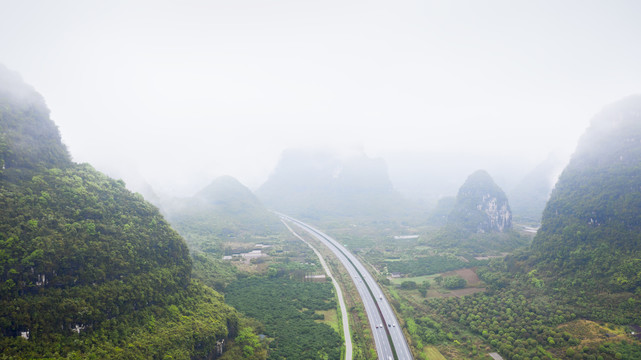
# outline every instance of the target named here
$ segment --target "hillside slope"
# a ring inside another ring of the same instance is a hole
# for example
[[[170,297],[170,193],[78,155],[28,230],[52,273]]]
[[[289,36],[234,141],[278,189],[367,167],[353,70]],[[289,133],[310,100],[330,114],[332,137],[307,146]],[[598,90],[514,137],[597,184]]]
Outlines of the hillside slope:
[[[159,358],[170,355],[173,359],[210,358],[216,356],[216,342],[234,337],[239,329],[239,318],[235,310],[224,304],[222,296],[190,279],[191,263],[185,242],[166,222],[155,207],[125,189],[124,182],[111,179],[86,164],[76,164],[71,161],[41,97],[15,74],[0,66],[0,227],[0,347],[2,358],[64,358],[78,356],[104,358]]]
[[[607,107],[593,119],[590,126],[580,140],[575,153],[560,177],[543,213],[541,228],[533,242],[532,247],[538,257],[542,267],[553,273],[566,274],[576,283],[581,283],[585,286],[606,288],[612,291],[633,291],[641,286],[641,206],[641,96],[636,95],[622,100]]]

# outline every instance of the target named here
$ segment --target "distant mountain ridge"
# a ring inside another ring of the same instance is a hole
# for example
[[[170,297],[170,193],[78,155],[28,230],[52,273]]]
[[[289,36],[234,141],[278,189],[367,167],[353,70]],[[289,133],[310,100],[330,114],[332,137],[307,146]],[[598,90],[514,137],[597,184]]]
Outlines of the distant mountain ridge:
[[[162,201],[161,206],[162,210],[172,224],[186,239],[194,248],[201,248],[204,243],[209,242],[219,243],[230,235],[245,237],[261,236],[279,232],[283,228],[277,216],[270,212],[253,193],[250,189],[231,176],[222,176],[215,179],[207,186],[190,198],[178,198]]]
[[[221,176],[216,179],[209,185],[198,192],[195,196],[211,206],[217,207],[224,212],[236,213],[240,211],[244,211],[248,208],[264,208],[256,196],[251,191],[251,190],[242,184],[236,179],[230,176]]]
[[[381,159],[372,159],[363,154],[343,159],[326,151],[296,150],[287,150],[283,154],[274,171],[268,179],[257,191],[257,195],[264,203],[278,211],[304,217],[343,216],[349,217],[370,216],[388,217],[397,212],[406,204],[404,200],[394,189],[388,175],[385,162]]]

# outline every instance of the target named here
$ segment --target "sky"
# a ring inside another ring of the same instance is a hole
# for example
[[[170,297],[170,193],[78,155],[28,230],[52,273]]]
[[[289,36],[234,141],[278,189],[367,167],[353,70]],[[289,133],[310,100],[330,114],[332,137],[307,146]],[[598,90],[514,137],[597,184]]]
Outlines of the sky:
[[[188,195],[220,175],[232,175],[253,189],[266,180],[285,148],[326,147],[386,158],[394,180],[418,174],[437,176],[438,169],[425,169],[420,158],[473,159],[487,157],[495,162],[530,170],[554,151],[571,152],[592,117],[606,104],[641,91],[641,1],[428,1],[132,1],[0,0],[0,63],[17,72],[43,95],[74,161],[87,162],[134,187],[145,181],[162,193]]]

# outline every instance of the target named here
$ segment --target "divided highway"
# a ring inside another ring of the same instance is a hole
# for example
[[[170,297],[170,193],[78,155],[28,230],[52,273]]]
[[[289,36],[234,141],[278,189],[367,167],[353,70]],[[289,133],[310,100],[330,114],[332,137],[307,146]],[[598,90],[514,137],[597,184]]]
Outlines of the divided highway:
[[[356,287],[362,299],[369,321],[379,359],[388,360],[409,360],[413,359],[407,342],[390,305],[378,284],[360,261],[342,245],[332,238],[315,228],[307,224],[283,214],[277,213],[284,220],[294,223],[325,245],[332,251],[346,268]]]

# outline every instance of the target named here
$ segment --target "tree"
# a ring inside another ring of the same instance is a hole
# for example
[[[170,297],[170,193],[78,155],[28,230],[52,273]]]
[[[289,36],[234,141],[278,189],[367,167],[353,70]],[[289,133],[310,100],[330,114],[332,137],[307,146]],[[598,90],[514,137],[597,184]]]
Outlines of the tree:
[[[443,282],[443,286],[447,289],[458,289],[463,288],[467,285],[467,281],[461,277],[459,276],[452,276],[444,278]]]
[[[412,290],[417,289],[417,285],[416,282],[412,281],[403,281],[400,286],[401,289],[406,290]]]

